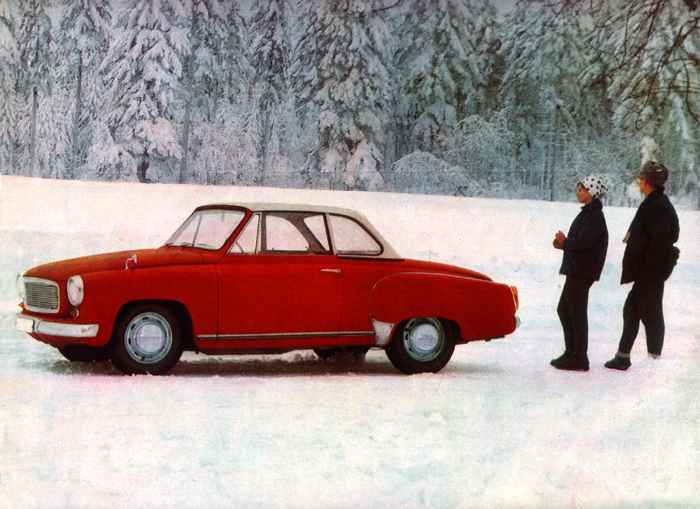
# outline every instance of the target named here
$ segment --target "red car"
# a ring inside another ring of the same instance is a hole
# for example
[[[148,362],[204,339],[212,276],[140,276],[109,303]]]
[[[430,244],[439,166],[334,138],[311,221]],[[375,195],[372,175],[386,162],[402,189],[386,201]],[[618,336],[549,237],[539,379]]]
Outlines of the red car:
[[[451,265],[402,259],[366,219],[355,211],[340,208],[278,204],[225,205],[199,206],[160,249],[128,251],[84,257],[46,264],[27,270],[19,284],[22,310],[17,317],[17,328],[54,347],[71,361],[111,360],[122,372],[164,374],[177,363],[184,349],[210,354],[267,353],[311,348],[321,357],[326,357],[347,349],[361,357],[372,346],[384,349],[393,365],[404,373],[437,372],[447,364],[457,344],[503,337],[517,328],[518,289],[493,281],[483,274]]]

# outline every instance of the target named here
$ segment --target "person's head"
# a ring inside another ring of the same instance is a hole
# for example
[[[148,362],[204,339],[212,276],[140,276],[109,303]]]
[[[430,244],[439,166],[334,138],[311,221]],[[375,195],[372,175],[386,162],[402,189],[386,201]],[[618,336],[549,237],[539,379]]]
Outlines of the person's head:
[[[576,195],[579,202],[587,204],[591,202],[595,199],[600,199],[607,191],[607,186],[603,177],[595,175],[590,175],[578,182],[576,190]]]
[[[666,167],[662,164],[656,161],[646,161],[641,168],[638,177],[640,192],[646,196],[656,190],[663,192],[666,181],[669,173]]]

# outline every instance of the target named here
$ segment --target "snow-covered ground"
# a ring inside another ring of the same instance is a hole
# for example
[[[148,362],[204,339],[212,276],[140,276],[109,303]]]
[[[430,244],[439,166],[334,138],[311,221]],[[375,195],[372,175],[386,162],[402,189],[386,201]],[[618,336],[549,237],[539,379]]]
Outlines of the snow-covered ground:
[[[563,341],[555,309],[563,281],[557,274],[561,254],[550,247],[554,231],[567,229],[578,209],[577,204],[472,199],[429,196],[241,188],[91,183],[0,177],[0,507],[404,507],[700,507],[700,242],[700,212],[681,212],[680,264],[667,286],[665,302],[667,337],[662,359],[647,359],[643,334],[637,339],[629,372],[611,372],[601,366],[615,351],[621,328],[621,307],[629,287],[619,286],[623,236],[635,210],[624,208],[605,208],[611,239],[607,265],[600,282],[593,287],[589,309],[591,370],[587,373],[560,372],[549,367],[549,360],[560,353]],[[49,347],[13,330],[16,273],[46,261],[112,250],[160,245],[197,204],[263,200],[348,206],[364,212],[402,255],[469,266],[520,288],[522,327],[508,339],[459,346],[447,368],[435,375],[404,376],[395,371],[381,351],[371,351],[364,365],[319,362],[310,352],[293,352],[283,356],[215,357],[187,354],[169,377],[121,376],[109,365],[73,366]]]

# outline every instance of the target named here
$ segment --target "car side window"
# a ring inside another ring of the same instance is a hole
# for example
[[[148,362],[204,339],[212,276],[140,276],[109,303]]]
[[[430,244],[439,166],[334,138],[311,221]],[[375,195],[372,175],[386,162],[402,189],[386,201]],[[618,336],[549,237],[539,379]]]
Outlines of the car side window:
[[[337,254],[356,255],[379,255],[382,251],[382,247],[372,235],[361,225],[355,220],[345,216],[330,214],[330,220],[334,243]]]
[[[309,251],[309,244],[290,220],[282,214],[270,213],[265,216],[265,231],[266,237],[265,252],[305,252]]]
[[[254,214],[229,249],[229,254],[253,254],[256,252],[258,236],[259,214]]]
[[[323,214],[313,214],[315,215],[310,215],[304,218],[304,224],[310,231],[320,244],[324,251],[328,252],[330,250],[328,237],[327,235],[326,222]]]
[[[267,212],[264,216],[262,234],[263,240],[262,251],[266,253],[290,253],[329,254],[330,248],[324,216],[320,213],[310,212]]]

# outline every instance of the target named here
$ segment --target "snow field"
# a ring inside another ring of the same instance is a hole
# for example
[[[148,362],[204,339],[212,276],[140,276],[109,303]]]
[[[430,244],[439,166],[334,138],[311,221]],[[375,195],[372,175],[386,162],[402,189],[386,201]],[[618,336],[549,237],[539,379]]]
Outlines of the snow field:
[[[561,352],[563,341],[555,309],[563,281],[557,273],[562,254],[550,246],[555,230],[566,231],[578,210],[577,204],[473,199],[398,194],[52,181],[0,176],[0,498],[2,507],[575,507],[700,507],[700,407],[696,393],[700,383],[700,319],[696,313],[700,290],[700,212],[681,212],[680,264],[666,287],[666,348],[658,362],[646,357],[643,333],[637,340],[628,373],[610,372],[601,366],[615,351],[622,323],[622,305],[629,287],[618,285],[623,246],[621,240],[635,210],[605,208],[611,243],[602,280],[592,288],[589,307],[591,372],[569,373],[552,370],[548,361]],[[113,250],[160,245],[195,206],[206,202],[277,201],[348,206],[363,212],[403,256],[458,264],[479,270],[520,289],[522,327],[508,338],[458,347],[449,365],[439,374],[407,377],[395,371],[381,351],[371,351],[364,365],[319,362],[311,352],[291,352],[282,356],[209,357],[187,353],[170,377],[122,376],[109,365],[72,365],[52,349],[13,330],[16,273],[46,261]]]

